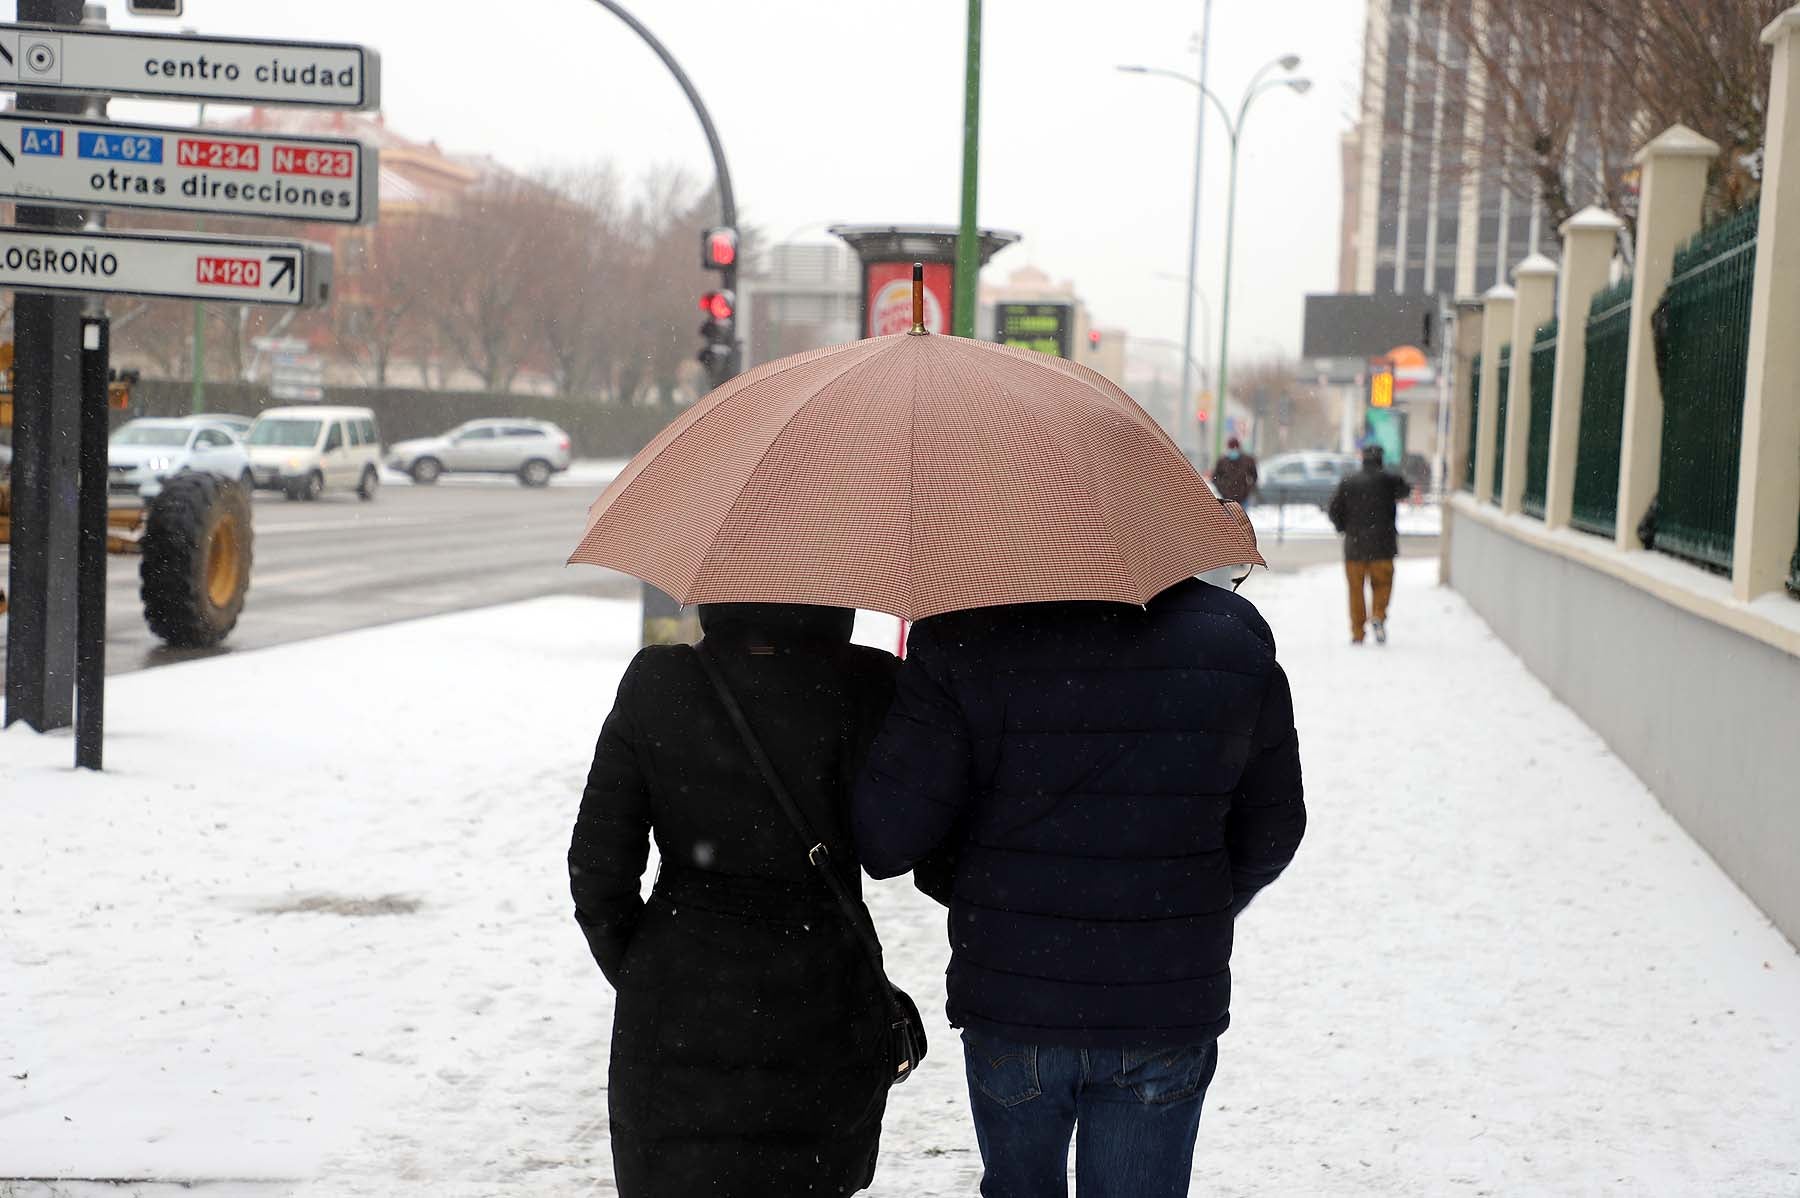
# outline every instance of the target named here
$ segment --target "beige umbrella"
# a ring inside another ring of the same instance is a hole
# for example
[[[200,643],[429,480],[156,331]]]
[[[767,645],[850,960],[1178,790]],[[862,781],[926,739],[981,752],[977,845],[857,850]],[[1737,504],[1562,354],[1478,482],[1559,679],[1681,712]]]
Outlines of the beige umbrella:
[[[591,506],[587,531],[570,559],[637,575],[682,602],[793,602],[859,607],[916,619],[956,609],[1054,600],[1105,600],[1141,604],[1183,578],[1231,565],[1263,563],[1243,512],[1220,502],[1153,419],[1120,389],[1093,370],[1044,354],[924,332],[917,321],[913,332],[793,355],[732,378],[661,432]]]

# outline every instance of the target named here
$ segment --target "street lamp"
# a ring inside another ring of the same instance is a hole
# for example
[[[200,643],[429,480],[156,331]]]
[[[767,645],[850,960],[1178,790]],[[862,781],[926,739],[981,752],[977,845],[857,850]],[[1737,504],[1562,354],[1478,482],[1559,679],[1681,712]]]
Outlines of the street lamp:
[[[1203,100],[1212,102],[1225,124],[1230,144],[1230,160],[1219,361],[1215,390],[1218,419],[1213,422],[1213,459],[1222,454],[1229,375],[1229,337],[1235,222],[1235,204],[1241,134],[1251,106],[1259,96],[1270,90],[1285,88],[1302,95],[1311,89],[1311,80],[1301,77],[1265,78],[1272,70],[1293,71],[1300,65],[1299,55],[1289,54],[1266,63],[1251,79],[1234,116],[1219,97],[1200,81],[1176,71],[1139,66],[1121,66],[1122,71],[1175,78],[1197,89]]]

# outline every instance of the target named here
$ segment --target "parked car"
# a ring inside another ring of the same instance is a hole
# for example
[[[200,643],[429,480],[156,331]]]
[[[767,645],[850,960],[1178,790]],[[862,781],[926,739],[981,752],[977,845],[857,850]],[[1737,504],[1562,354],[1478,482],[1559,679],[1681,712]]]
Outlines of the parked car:
[[[145,418],[129,421],[112,434],[108,448],[108,493],[138,496],[148,499],[160,493],[167,478],[184,473],[205,473],[248,483],[251,465],[245,447],[227,427],[206,417],[163,418]]]
[[[246,440],[255,488],[283,491],[290,500],[316,500],[330,489],[353,489],[363,501],[374,500],[378,490],[381,449],[374,413],[366,407],[316,407],[268,408],[257,417]]]
[[[546,421],[516,418],[470,420],[440,436],[399,442],[390,448],[386,462],[391,469],[411,475],[416,483],[429,485],[446,473],[492,473],[516,475],[523,485],[535,487],[547,486],[552,476],[569,468],[572,457],[571,438],[561,427]]]
[[[1327,506],[1338,484],[1344,476],[1360,468],[1360,459],[1353,455],[1317,451],[1285,454],[1265,459],[1259,466],[1259,479],[1255,499],[1259,503]]]

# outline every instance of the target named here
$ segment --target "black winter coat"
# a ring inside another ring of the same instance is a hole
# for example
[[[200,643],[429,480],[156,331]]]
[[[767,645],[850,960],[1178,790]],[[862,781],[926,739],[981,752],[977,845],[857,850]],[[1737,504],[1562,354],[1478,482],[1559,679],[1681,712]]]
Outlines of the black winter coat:
[[[1158,596],[1146,609],[1094,602],[1001,607],[937,616],[915,625],[895,702],[856,791],[856,837],[865,867],[879,878],[926,863],[915,879],[929,892],[937,886],[934,850],[948,841],[956,851],[947,891],[952,958],[947,980],[949,1021],[1017,1041],[1088,1046],[1166,1047],[1208,1041],[1227,1027],[1233,919],[1290,862],[1305,828],[1301,772],[1289,690],[1267,625],[1246,599],[1193,579]]]
[[[1365,463],[1361,471],[1347,476],[1340,482],[1328,506],[1328,515],[1337,530],[1345,535],[1344,548],[1346,561],[1389,560],[1398,557],[1398,537],[1396,523],[1396,504],[1411,494],[1411,485],[1400,475],[1388,472],[1379,466]]]
[[[870,1184],[886,1097],[885,1013],[875,979],[794,830],[757,774],[690,647],[647,648],[632,661],[601,734],[568,855],[576,915],[598,964],[617,991],[608,1103],[617,1185],[624,1198],[848,1194]],[[849,832],[849,787],[891,695],[894,659],[885,653],[735,626],[708,629],[707,642],[778,771],[856,889],[858,875]],[[640,900],[640,881],[652,835],[662,860],[648,905]]]

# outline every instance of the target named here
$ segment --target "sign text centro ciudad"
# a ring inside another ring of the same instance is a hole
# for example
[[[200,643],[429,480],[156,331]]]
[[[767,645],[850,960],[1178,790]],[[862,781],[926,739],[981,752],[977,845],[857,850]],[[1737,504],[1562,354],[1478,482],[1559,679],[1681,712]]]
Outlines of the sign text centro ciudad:
[[[105,94],[243,104],[277,104],[371,111],[379,107],[379,57],[372,50],[352,45],[80,29],[23,24],[0,24],[0,89]]]

